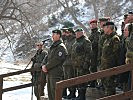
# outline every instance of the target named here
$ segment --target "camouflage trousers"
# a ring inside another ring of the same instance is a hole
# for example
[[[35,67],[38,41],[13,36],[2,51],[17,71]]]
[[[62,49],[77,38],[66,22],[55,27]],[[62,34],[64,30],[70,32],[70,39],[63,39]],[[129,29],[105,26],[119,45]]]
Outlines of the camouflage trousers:
[[[115,87],[116,89],[115,76],[111,76],[111,77],[104,78],[102,79],[102,83],[104,87],[105,91],[105,95],[107,96],[114,95],[116,92]]]
[[[46,84],[46,78],[45,74],[41,71],[42,72],[35,72],[35,75],[33,80],[34,84],[34,93],[37,98],[37,100],[40,100],[40,96],[44,96],[45,95],[44,92],[44,88]]]

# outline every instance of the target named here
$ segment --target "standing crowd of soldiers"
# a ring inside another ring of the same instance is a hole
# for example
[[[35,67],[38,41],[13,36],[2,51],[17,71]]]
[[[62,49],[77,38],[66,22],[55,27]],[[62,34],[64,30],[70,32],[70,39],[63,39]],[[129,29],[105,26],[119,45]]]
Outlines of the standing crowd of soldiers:
[[[55,98],[55,88],[56,82],[76,77],[95,72],[115,67],[121,65],[126,64],[133,63],[133,24],[132,26],[133,20],[133,12],[129,12],[128,14],[124,15],[124,22],[122,22],[122,28],[121,26],[122,34],[120,37],[118,34],[116,25],[111,20],[109,17],[105,17],[101,18],[98,20],[94,19],[90,20],[88,24],[90,25],[91,33],[89,39],[86,35],[86,34],[82,28],[78,28],[74,30],[70,27],[65,27],[65,26],[60,30],[57,29],[52,31],[52,37],[53,43],[48,51],[43,50],[43,44],[41,43],[37,44],[37,52],[35,56],[31,59],[33,62],[33,66],[31,67],[38,67],[42,69],[42,71],[38,72],[32,73],[33,77],[32,81],[34,82],[34,91],[35,95],[37,98],[37,100],[40,100],[40,96],[44,96],[44,87],[47,80],[48,96],[49,100],[54,100]],[[112,76],[98,80],[96,80],[67,88],[64,89],[62,94],[62,98],[73,100],[86,100],[85,96],[87,87],[100,88],[101,88],[101,86],[104,91],[106,96],[112,95],[116,93],[116,86],[120,87],[123,91],[125,91],[130,90],[131,78],[130,72],[126,72],[117,76]],[[76,97],[76,91],[78,91],[78,95]],[[71,92],[68,95],[67,91]]]

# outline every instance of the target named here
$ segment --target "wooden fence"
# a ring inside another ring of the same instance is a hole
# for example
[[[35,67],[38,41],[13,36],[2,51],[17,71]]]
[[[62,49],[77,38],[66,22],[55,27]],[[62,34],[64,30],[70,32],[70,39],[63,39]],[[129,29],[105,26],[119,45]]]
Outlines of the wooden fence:
[[[131,71],[131,84],[132,82],[131,86],[131,90],[123,93],[110,96],[97,99],[100,100],[123,100],[128,99],[133,100],[133,64],[127,64],[129,65],[125,65],[119,66],[109,69],[97,72],[90,74],[89,74],[82,76],[78,77],[69,79],[68,80],[64,80],[56,83],[56,93],[55,100],[62,100],[62,92],[64,88],[69,87],[80,84],[85,83],[89,81],[90,81],[103,78],[104,77],[112,76],[113,75],[117,75],[121,73],[128,72],[126,71]]]
[[[2,94],[5,92],[16,90],[24,88],[29,87],[33,85],[31,82],[27,84],[20,85],[12,87],[6,88],[3,89],[3,78],[7,77],[21,74],[29,72],[39,71],[41,69],[35,68],[31,68],[33,69],[27,69],[19,71],[13,72],[6,74],[4,74],[0,75],[0,100],[2,100]]]

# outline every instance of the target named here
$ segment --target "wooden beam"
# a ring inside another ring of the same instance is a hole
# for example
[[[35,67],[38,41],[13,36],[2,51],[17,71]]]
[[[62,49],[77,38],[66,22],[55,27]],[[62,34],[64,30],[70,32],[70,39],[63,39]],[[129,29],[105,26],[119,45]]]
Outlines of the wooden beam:
[[[8,88],[3,89],[2,92],[6,92],[15,90],[24,88],[32,86],[32,83],[28,83],[28,84],[21,85]]]
[[[10,76],[17,75],[29,72],[38,71],[42,70],[40,69],[42,68],[33,68],[29,69],[18,71],[5,74],[0,75],[0,77],[4,77],[2,78]]]
[[[97,72],[90,74],[85,75],[73,78],[65,80],[63,80],[56,83],[60,85],[58,86],[62,88],[70,87],[74,85],[76,85],[88,82],[89,81],[90,81],[103,78],[106,77],[108,77],[114,75],[118,75],[118,74],[133,70],[133,65],[131,64],[127,64],[129,65],[124,65],[108,69]]]
[[[133,97],[133,91],[129,91],[127,92],[126,92],[119,94],[114,95],[105,97],[98,99],[95,100],[125,100],[129,99]]]
[[[132,71],[133,69],[133,64],[125,64],[127,65],[123,65],[119,66],[104,70],[90,74],[85,75],[73,78],[67,80],[63,80],[56,83],[56,93],[55,100],[61,100],[63,88],[65,88],[80,84],[85,83],[89,81],[90,81],[103,78],[106,77],[112,76],[113,75],[117,75],[121,73],[127,72],[128,71]]]
[[[4,78],[0,77],[0,100],[2,100],[2,95],[3,83],[3,79]]]

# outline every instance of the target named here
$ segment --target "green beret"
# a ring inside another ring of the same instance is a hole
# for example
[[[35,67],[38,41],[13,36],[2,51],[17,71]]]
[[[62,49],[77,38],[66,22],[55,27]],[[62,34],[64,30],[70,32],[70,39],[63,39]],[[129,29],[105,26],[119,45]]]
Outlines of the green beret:
[[[61,30],[64,32],[68,32],[68,28],[62,28]]]
[[[56,29],[57,30],[53,30],[52,33],[55,33],[60,35],[61,37],[62,34],[60,30]]]
[[[68,31],[72,33],[75,33],[72,27],[68,28]]]
[[[98,21],[107,21],[111,19],[108,17],[103,17],[98,19],[100,20]]]
[[[82,32],[84,30],[81,28],[79,28],[74,31],[76,32]]]
[[[116,25],[112,22],[106,22],[103,26]]]

